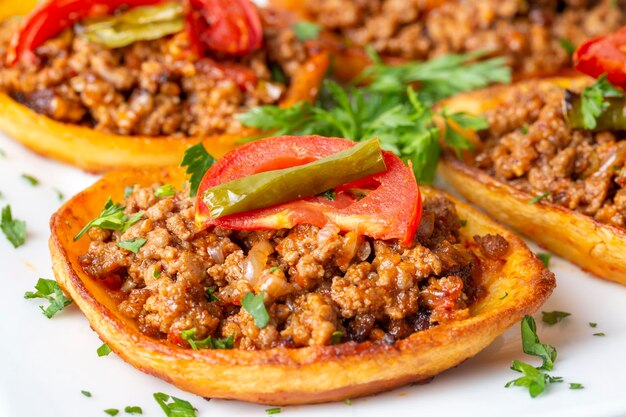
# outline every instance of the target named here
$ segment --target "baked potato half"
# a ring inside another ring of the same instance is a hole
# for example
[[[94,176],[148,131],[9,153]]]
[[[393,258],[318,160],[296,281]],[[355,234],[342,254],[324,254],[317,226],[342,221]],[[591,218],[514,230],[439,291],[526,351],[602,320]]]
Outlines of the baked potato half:
[[[226,398],[275,405],[328,402],[357,397],[384,391],[408,383],[427,379],[475,355],[526,314],[531,314],[549,297],[555,285],[554,276],[528,248],[522,240],[468,205],[455,200],[460,218],[468,220],[462,230],[463,238],[471,240],[474,235],[499,234],[510,243],[506,261],[481,259],[481,284],[485,289],[485,295],[470,308],[470,318],[436,326],[398,341],[391,345],[349,342],[336,345],[299,348],[275,348],[267,350],[193,350],[151,338],[140,332],[135,322],[122,314],[108,289],[83,271],[79,259],[90,243],[86,240],[73,241],[73,237],[86,222],[98,215],[106,198],[121,199],[125,185],[135,184],[147,186],[156,182],[179,183],[185,179],[181,170],[136,170],[110,173],[101,180],[69,201],[52,216],[50,246],[54,272],[61,287],[76,303],[86,316],[92,327],[119,356],[140,370],[163,379],[185,390],[205,397]],[[424,195],[443,194],[431,188],[423,188]]]
[[[536,196],[495,179],[482,170],[470,163],[472,156],[466,153],[461,161],[449,148],[444,154],[438,170],[441,176],[466,199],[482,208],[493,217],[515,228],[548,250],[578,265],[585,270],[604,278],[626,285],[626,230],[615,226],[599,222],[590,216],[544,200],[539,201],[535,204],[528,204]],[[475,114],[480,114],[499,105],[511,92],[512,86],[499,86],[457,96],[439,104],[453,111],[463,111]],[[548,89],[556,85],[566,88],[579,89],[593,82],[589,77],[555,78],[533,82],[541,89]],[[522,90],[531,84],[520,84]]]
[[[56,121],[32,110],[12,98],[7,94],[0,92],[0,130],[38,154],[65,162],[94,173],[98,173],[116,169],[177,165],[182,158],[184,151],[201,140],[211,154],[219,157],[235,147],[240,138],[257,134],[257,130],[245,129],[238,134],[203,137],[166,137],[130,136],[108,133],[82,126]],[[316,97],[319,85],[324,77],[328,66],[328,55],[324,52],[315,52],[297,71],[280,105],[288,107],[302,100],[312,100]],[[27,13],[37,2],[33,0],[27,0],[23,2],[0,2],[0,19]]]

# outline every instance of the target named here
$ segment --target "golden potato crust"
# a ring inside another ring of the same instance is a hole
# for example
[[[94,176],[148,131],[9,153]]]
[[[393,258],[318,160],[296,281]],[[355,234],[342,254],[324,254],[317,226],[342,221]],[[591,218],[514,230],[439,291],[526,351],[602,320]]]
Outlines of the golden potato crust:
[[[52,216],[50,246],[55,274],[60,285],[71,297],[87,317],[92,327],[119,356],[142,371],[159,377],[183,389],[205,397],[225,398],[276,405],[328,402],[358,397],[387,390],[408,383],[427,379],[475,355],[526,314],[531,314],[549,297],[555,285],[554,277],[520,239],[482,214],[455,200],[460,218],[468,221],[462,229],[463,236],[470,240],[475,234],[500,234],[511,244],[506,263],[500,268],[485,267],[481,283],[486,290],[485,296],[471,307],[471,317],[465,320],[440,325],[412,335],[391,345],[349,342],[337,345],[295,349],[279,348],[257,351],[229,350],[205,350],[195,351],[151,338],[141,333],[133,321],[118,311],[116,302],[104,287],[84,273],[78,259],[86,250],[87,240],[73,241],[73,237],[86,222],[97,216],[108,196],[119,201],[127,184],[146,186],[156,182],[179,183],[185,179],[181,170],[141,170],[111,173],[69,201]],[[425,196],[442,192],[424,187]],[[506,291],[508,296],[501,299]]]

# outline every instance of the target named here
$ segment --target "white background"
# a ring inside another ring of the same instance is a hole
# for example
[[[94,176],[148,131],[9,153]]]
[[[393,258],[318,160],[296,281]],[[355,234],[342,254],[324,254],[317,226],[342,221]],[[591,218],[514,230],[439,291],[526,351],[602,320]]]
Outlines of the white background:
[[[37,156],[0,135],[0,147],[7,155],[0,158],[0,207],[11,204],[14,216],[27,222],[27,243],[15,250],[4,237],[0,237],[0,416],[17,417],[59,416],[66,417],[105,416],[103,409],[118,408],[122,417],[124,406],[141,406],[145,416],[164,416],[151,395],[156,392],[163,392],[188,400],[199,410],[198,416],[264,416],[268,407],[223,400],[207,400],[182,392],[168,384],[138,371],[115,356],[98,357],[95,350],[102,344],[74,304],[50,320],[41,314],[38,300],[24,300],[23,293],[31,289],[39,277],[52,278],[47,242],[49,235],[48,219],[61,204],[54,189],[60,189],[67,198],[94,182],[97,177]],[[428,384],[404,387],[385,394],[352,401],[351,407],[342,403],[313,406],[283,407],[281,415],[298,416],[460,416],[626,416],[626,288],[588,275],[566,261],[552,257],[551,268],[557,274],[558,287],[542,311],[563,310],[573,314],[555,326],[544,325],[537,313],[538,331],[542,341],[557,346],[558,356],[552,375],[563,377],[567,382],[553,385],[538,398],[531,399],[525,389],[516,387],[505,389],[504,384],[520,375],[508,369],[513,359],[539,363],[522,352],[518,324],[496,340],[490,347],[474,358],[440,375]],[[39,178],[41,184],[35,188],[22,178],[23,173]],[[585,390],[570,390],[568,382],[583,383]],[[93,398],[83,397],[80,390],[89,390]],[[606,337],[592,337],[595,332],[606,332]],[[590,328],[587,322],[598,322],[597,328]]]

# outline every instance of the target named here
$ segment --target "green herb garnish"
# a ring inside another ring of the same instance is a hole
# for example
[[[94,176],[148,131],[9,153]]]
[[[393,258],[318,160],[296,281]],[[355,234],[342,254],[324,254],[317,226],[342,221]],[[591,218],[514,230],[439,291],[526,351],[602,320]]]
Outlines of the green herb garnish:
[[[38,186],[40,183],[40,181],[36,178],[30,175],[26,174],[22,174],[21,177],[27,181],[31,186]]]
[[[504,387],[517,386],[527,387],[532,398],[535,398],[545,390],[548,375],[544,373],[532,366],[523,362],[514,359],[511,368],[513,370],[524,374],[524,376],[508,382]]]
[[[594,333],[593,336],[595,336],[604,337],[605,335],[605,333],[604,332],[600,332],[598,333]]]
[[[123,212],[125,207],[118,203],[114,203],[110,197],[105,204],[104,208],[98,217],[94,219],[84,226],[82,230],[74,237],[74,241],[80,239],[87,231],[93,227],[110,230],[121,231],[125,231],[143,218],[145,212],[140,212],[136,213],[130,217]]]
[[[49,303],[48,307],[40,306],[39,307],[47,318],[52,318],[57,313],[70,305],[73,302],[65,296],[55,280],[40,278],[39,279],[35,286],[36,292],[27,292],[23,295],[25,299],[35,299],[37,298],[46,299]]]
[[[576,49],[572,42],[567,39],[563,38],[559,38],[559,43],[560,45],[566,53],[570,56],[572,56]]]
[[[592,328],[596,328],[597,327],[597,323],[593,322],[589,322],[589,326]]]
[[[58,188],[54,188],[53,190],[57,195],[57,197],[59,201],[63,201],[65,198],[64,193],[60,190]]]
[[[280,407],[276,407],[274,408],[266,409],[265,411],[267,415],[272,415],[281,413],[281,409]]]
[[[119,414],[119,410],[117,409],[107,409],[103,411],[110,416],[117,416],[115,415]]]
[[[215,293],[216,290],[214,288],[210,287],[206,289],[206,293],[209,302],[214,302],[219,301],[219,299]]]
[[[186,171],[187,175],[190,175],[189,181],[190,185],[190,196],[195,196],[199,187],[201,181],[204,175],[215,162],[215,160],[206,150],[201,141],[199,143],[187,149],[184,154],[184,157],[181,163],[181,167],[187,167]]]
[[[530,204],[536,204],[541,201],[549,197],[550,196],[550,192],[545,192],[527,202]]]
[[[339,331],[336,331],[332,333],[330,341],[332,345],[340,344],[342,342],[343,336],[343,332]]]
[[[195,340],[196,332],[196,328],[191,328],[180,333],[182,339],[188,342],[193,350],[206,349],[232,349],[234,346],[234,334],[227,338],[223,339],[213,338],[210,336],[202,340]]]
[[[155,268],[153,271],[153,277],[155,278],[159,278],[161,274],[161,272],[157,269]]]
[[[140,248],[147,242],[147,239],[141,238],[134,238],[132,239],[118,242],[118,246],[123,249],[125,249],[132,252],[136,254],[138,253]]]
[[[124,197],[125,199],[129,197],[133,192],[134,190],[134,186],[126,186],[124,190]]]
[[[542,312],[542,321],[547,324],[552,325],[553,325],[561,321],[562,319],[571,315],[571,313],[570,313],[559,311],[544,312],[546,311]]]
[[[103,343],[97,350],[97,354],[99,357],[108,356],[112,351],[108,344],[107,343]]]
[[[581,109],[583,121],[583,127],[586,129],[593,130],[597,124],[597,118],[609,107],[609,103],[604,99],[611,97],[623,97],[623,93],[612,85],[608,80],[605,75],[601,75],[594,84],[584,89],[581,95]]]
[[[301,41],[313,40],[318,38],[320,33],[321,29],[320,25],[312,22],[306,21],[300,21],[293,24],[293,29],[297,39]]]
[[[159,198],[168,197],[172,196],[176,194],[176,190],[174,188],[171,184],[166,184],[159,187],[155,190],[155,196]]]
[[[270,318],[264,303],[264,291],[255,296],[252,292],[245,294],[241,304],[244,309],[253,317],[256,327],[261,329],[267,326]]]
[[[543,365],[538,369],[552,370],[554,361],[556,360],[557,355],[557,351],[554,346],[540,343],[539,337],[536,332],[536,324],[534,319],[530,316],[525,316],[521,323],[521,327],[523,351],[527,354],[539,357],[543,360]]]
[[[6,205],[2,210],[0,224],[0,228],[10,243],[12,244],[14,248],[17,248],[25,243],[26,235],[26,225],[25,221],[16,219],[13,218],[10,205]]]
[[[325,191],[322,195],[329,201],[334,201],[336,197],[336,192],[333,190],[327,190],[329,191]]]
[[[92,396],[91,392],[85,390],[81,390],[81,394],[88,398],[92,397]]]
[[[352,402],[350,398],[345,398],[347,399],[343,399],[345,400],[343,401],[345,405],[351,406],[352,404]]]
[[[509,293],[505,291],[504,295],[499,298],[499,300],[504,300],[507,296],[508,298]]]
[[[549,253],[537,253],[538,258],[540,259],[546,268],[548,268],[552,255]]]
[[[158,392],[160,393],[154,393],[153,396],[167,417],[196,417],[196,410],[188,401],[184,400]]]
[[[580,389],[584,389],[584,386],[580,383],[570,383],[569,385],[569,389],[576,390]]]
[[[143,411],[141,407],[137,406],[128,406],[123,410],[128,414],[143,414]]]

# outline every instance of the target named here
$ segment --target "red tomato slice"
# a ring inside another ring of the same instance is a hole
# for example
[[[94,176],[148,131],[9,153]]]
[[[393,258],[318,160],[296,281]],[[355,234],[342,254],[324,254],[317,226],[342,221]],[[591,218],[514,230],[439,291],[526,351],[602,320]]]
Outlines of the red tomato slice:
[[[263,34],[261,21],[256,7],[248,0],[185,0],[187,31],[195,52],[201,55],[206,51],[220,52],[231,55],[246,55],[257,50],[262,46]]]
[[[37,5],[20,23],[17,30],[13,35],[10,41],[6,56],[7,65],[11,66],[23,59],[29,62],[35,62],[37,58],[34,50],[47,40],[55,36],[76,22],[89,17],[108,16],[121,6],[134,7],[158,4],[166,0],[47,0]]]
[[[626,89],[626,26],[615,33],[590,39],[579,46],[575,52],[573,57],[576,69],[584,73],[596,78],[603,74],[607,74],[607,78],[612,84]]]
[[[354,142],[343,139],[314,136],[291,137],[285,136],[253,142],[236,149],[225,156],[209,169],[201,182],[196,200],[196,223],[202,228],[213,226],[236,230],[270,230],[293,227],[299,224],[310,224],[321,228],[328,223],[334,223],[343,231],[354,231],[361,235],[383,240],[399,239],[403,245],[409,245],[412,241],[421,217],[421,199],[418,186],[412,171],[394,153],[383,151],[387,171],[335,188],[337,194],[333,202],[322,196],[310,197],[263,209],[212,219],[202,197],[210,187],[261,172],[286,168],[305,164],[336,153],[353,146]],[[347,190],[351,188],[374,188],[359,200]]]

